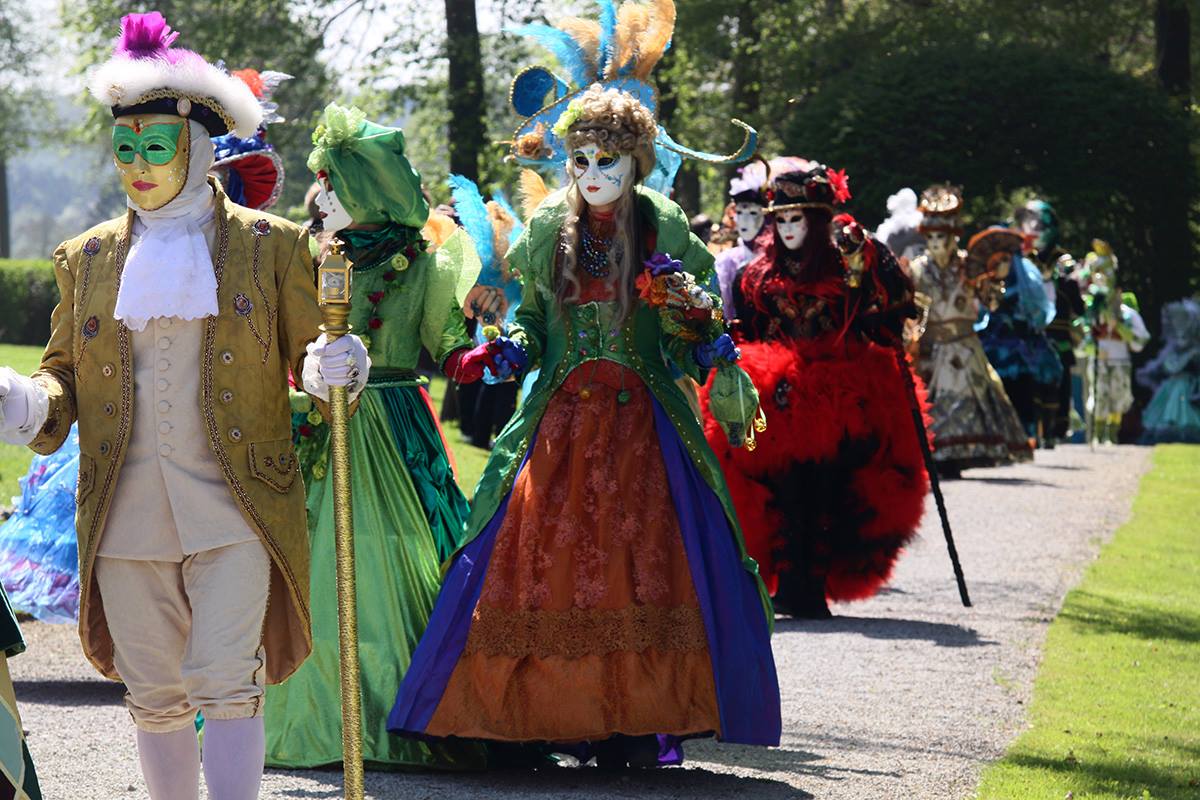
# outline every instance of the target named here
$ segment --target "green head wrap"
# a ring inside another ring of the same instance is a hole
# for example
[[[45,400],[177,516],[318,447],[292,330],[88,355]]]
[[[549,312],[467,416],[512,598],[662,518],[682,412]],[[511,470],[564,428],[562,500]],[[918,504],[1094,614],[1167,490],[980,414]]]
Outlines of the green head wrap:
[[[331,103],[325,109],[313,136],[314,148],[306,162],[314,174],[323,170],[329,176],[339,200],[357,224],[396,224],[420,229],[428,220],[429,206],[421,191],[421,178],[405,156],[403,130],[379,125],[366,120],[364,111]]]

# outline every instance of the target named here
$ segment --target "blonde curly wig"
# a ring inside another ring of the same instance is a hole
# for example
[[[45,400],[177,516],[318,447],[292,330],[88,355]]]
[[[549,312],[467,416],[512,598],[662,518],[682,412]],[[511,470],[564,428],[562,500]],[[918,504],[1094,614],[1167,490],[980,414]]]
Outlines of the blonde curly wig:
[[[567,113],[573,117],[565,138],[566,147],[570,150],[587,143],[592,143],[608,152],[631,153],[638,165],[638,181],[650,174],[655,164],[654,143],[657,133],[657,125],[653,114],[633,96],[615,88],[604,89],[601,84],[594,84],[569,104]]]

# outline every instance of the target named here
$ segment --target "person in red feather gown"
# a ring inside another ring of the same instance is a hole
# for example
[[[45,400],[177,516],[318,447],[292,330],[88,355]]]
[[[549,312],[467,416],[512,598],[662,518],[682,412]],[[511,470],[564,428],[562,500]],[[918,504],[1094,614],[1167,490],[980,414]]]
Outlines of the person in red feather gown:
[[[836,210],[850,195],[845,174],[816,163],[789,157],[771,161],[771,221],[758,236],[755,258],[739,273],[734,289],[739,318],[733,324],[744,367],[758,388],[769,427],[754,450],[734,448],[707,411],[707,390],[702,395],[707,439],[719,456],[745,533],[748,552],[756,559],[779,612],[799,617],[830,617],[828,602],[869,598],[885,584],[903,547],[914,537],[923,513],[929,484],[902,369],[910,369],[900,346],[905,320],[916,315],[912,282],[885,244],[867,235],[853,218]],[[915,375],[917,401],[924,406],[922,385]]]

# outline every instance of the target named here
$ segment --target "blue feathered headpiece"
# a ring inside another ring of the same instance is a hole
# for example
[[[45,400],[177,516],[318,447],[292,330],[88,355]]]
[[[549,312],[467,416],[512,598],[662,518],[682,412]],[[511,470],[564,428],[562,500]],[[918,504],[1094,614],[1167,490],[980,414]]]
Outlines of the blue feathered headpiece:
[[[515,111],[524,118],[511,141],[511,157],[523,165],[547,168],[560,167],[567,159],[565,144],[553,129],[572,100],[594,84],[627,92],[655,114],[658,94],[649,82],[652,71],[670,46],[676,15],[674,0],[628,0],[617,7],[613,0],[599,0],[599,21],[576,17],[564,19],[552,26],[543,24],[525,25],[514,30],[530,37],[550,52],[569,79],[564,79],[544,66],[524,68],[510,84],[510,101]],[[667,192],[683,157],[714,163],[740,163],[751,158],[757,146],[756,130],[736,119],[731,122],[744,130],[743,146],[728,156],[698,151],[679,144],[660,126],[654,146],[660,166],[647,180],[654,188]]]

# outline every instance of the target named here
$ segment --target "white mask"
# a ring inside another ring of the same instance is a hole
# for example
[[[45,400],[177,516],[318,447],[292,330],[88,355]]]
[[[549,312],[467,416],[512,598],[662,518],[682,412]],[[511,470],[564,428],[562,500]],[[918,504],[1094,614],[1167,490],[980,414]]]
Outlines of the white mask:
[[[781,211],[776,214],[775,223],[777,232],[785,247],[790,250],[795,250],[801,247],[806,237],[808,230],[808,222],[801,209],[797,209]]]
[[[333,188],[331,181],[326,173],[323,171],[318,173],[318,179],[321,189],[316,199],[316,203],[322,222],[324,230],[333,233],[340,231],[350,226],[354,221],[339,200]]]
[[[582,196],[590,206],[608,206],[619,199],[633,180],[634,162],[632,155],[628,153],[619,154],[605,152],[595,144],[589,143],[574,149],[571,155],[570,170]]]
[[[1034,240],[1034,246],[1040,250],[1046,247],[1048,235],[1044,221],[1039,214],[1031,214],[1024,219],[1021,224],[1022,233],[1032,237]]]
[[[933,260],[940,265],[946,264],[957,249],[958,238],[945,231],[930,231],[925,235],[927,250]]]
[[[751,242],[761,230],[764,218],[764,209],[761,204],[750,202],[736,202],[734,212],[734,219],[739,237],[745,242]]]

